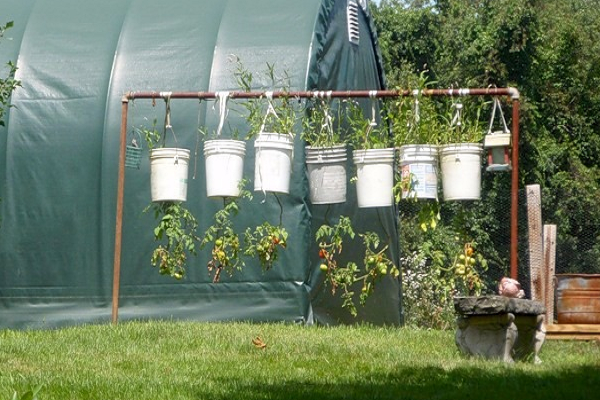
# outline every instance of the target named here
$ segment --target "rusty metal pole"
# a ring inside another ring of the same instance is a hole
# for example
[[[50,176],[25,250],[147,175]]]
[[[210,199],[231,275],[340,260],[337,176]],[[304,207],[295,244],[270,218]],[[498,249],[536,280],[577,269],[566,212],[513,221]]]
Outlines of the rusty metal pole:
[[[113,278],[112,309],[112,323],[117,325],[118,317],[120,278],[121,251],[122,243],[122,227],[125,172],[126,135],[127,130],[128,96],[122,97],[122,113],[121,118],[120,141],[119,161],[117,189],[116,210],[115,240],[114,251]]]
[[[511,278],[517,280],[518,276],[518,202],[519,180],[519,136],[520,102],[519,98],[518,93],[512,96],[512,162],[511,197],[511,255],[510,270]]]

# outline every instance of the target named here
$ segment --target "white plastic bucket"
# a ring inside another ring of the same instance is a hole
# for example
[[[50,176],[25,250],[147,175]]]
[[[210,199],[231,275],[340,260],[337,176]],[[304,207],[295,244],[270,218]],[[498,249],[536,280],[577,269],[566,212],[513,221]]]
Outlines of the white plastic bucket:
[[[442,177],[443,194],[445,200],[476,200],[480,199],[481,191],[481,158],[483,151],[482,145],[477,143],[462,143],[445,145],[440,147],[440,158]]]
[[[391,148],[385,149],[353,150],[353,160],[357,170],[357,179],[356,183],[357,191],[358,208],[379,207],[384,207],[393,205],[393,193],[394,161],[395,149]]]
[[[186,201],[187,197],[188,175],[188,167],[190,154],[190,150],[179,148],[160,148],[151,150],[150,155],[151,177],[151,198],[153,202],[166,201]]]
[[[345,203],[347,186],[346,185],[347,177],[346,169],[347,155],[346,144],[327,147],[316,147],[306,146],[305,151],[308,174],[310,200],[312,204],[326,204]]]
[[[290,180],[292,168],[293,146],[293,139],[290,134],[268,133],[260,133],[254,144],[255,148],[255,164],[254,187],[255,191],[259,191],[281,193],[289,193]]]
[[[246,147],[245,141],[233,140],[209,140],[204,143],[204,147],[207,197],[238,197],[240,194],[240,183],[243,177],[243,166]]]
[[[403,188],[402,194],[402,198],[416,197],[422,199],[437,199],[438,191],[438,151],[435,145],[418,144],[416,145],[407,145],[400,147],[399,155],[401,170],[401,180],[409,182],[409,187]]]

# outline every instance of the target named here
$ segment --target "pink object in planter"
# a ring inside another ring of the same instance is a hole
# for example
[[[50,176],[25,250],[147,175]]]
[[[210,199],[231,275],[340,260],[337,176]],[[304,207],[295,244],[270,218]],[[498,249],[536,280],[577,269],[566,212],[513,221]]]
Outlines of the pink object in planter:
[[[504,277],[500,280],[498,290],[499,294],[506,297],[515,298],[524,298],[525,294],[521,287],[520,282],[510,278]]]

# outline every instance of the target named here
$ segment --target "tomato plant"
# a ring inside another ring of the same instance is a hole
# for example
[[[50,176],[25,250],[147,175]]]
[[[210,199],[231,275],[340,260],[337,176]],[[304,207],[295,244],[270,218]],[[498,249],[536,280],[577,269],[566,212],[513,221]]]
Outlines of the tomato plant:
[[[235,270],[240,270],[246,265],[241,257],[243,252],[240,246],[240,239],[234,228],[232,218],[239,213],[239,201],[244,198],[251,199],[252,197],[251,193],[244,189],[245,181],[240,182],[240,197],[234,198],[224,198],[224,207],[214,214],[214,222],[204,233],[201,243],[201,248],[211,245],[211,254],[212,258],[207,262],[207,268],[209,273],[213,278],[213,283],[219,282],[221,274],[223,270],[231,276]]]
[[[320,227],[316,234],[316,239],[319,246],[319,257],[322,262],[319,269],[326,274],[326,283],[331,286],[332,295],[339,289],[342,291],[341,296],[343,301],[342,307],[346,308],[353,316],[357,316],[357,309],[354,301],[355,293],[352,288],[356,283],[361,282],[361,291],[359,295],[359,305],[364,305],[375,287],[376,282],[386,275],[389,274],[395,278],[399,277],[399,270],[386,254],[389,246],[380,246],[380,240],[377,234],[370,232],[357,235],[362,239],[365,250],[362,269],[356,263],[351,261],[343,265],[338,262],[343,249],[343,243],[346,238],[354,239],[356,235],[348,217],[340,216],[338,223],[332,226],[325,224]]]
[[[195,232],[198,226],[198,222],[192,213],[184,207],[182,203],[165,201],[154,203],[145,210],[148,211],[151,207],[154,211],[155,218],[160,221],[154,230],[154,235],[155,241],[161,242],[153,252],[151,259],[152,265],[159,268],[159,273],[163,275],[169,275],[177,279],[182,279],[185,273],[188,254],[196,255],[196,243],[199,239]]]
[[[279,249],[285,249],[287,246],[288,232],[281,226],[276,226],[272,225],[267,221],[253,229],[247,228],[244,239],[246,248],[245,246],[244,254],[253,257],[257,257],[264,271],[271,269],[274,263],[278,259],[279,253]]]

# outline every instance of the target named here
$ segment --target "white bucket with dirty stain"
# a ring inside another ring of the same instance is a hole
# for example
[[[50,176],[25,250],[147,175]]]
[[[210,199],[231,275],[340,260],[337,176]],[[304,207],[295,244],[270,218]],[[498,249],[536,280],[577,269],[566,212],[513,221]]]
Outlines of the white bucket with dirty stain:
[[[327,147],[319,147],[305,146],[305,152],[308,175],[310,200],[312,204],[330,204],[343,203],[346,201],[347,181],[347,173],[346,169],[347,155],[346,144],[344,144]]]

